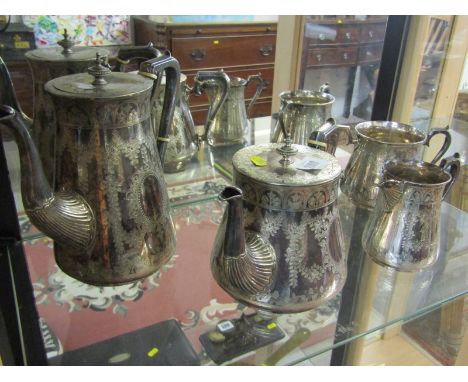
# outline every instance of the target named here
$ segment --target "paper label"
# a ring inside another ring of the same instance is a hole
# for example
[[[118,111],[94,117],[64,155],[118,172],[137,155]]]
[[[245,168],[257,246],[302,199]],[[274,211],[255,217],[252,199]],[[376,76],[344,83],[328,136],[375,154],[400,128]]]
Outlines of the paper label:
[[[159,351],[159,349],[155,347],[153,348],[147,353],[148,357],[152,357],[151,358],[155,356]]]
[[[227,331],[231,330],[235,328],[231,321],[223,321],[217,325],[218,330],[222,333],[226,332]]]
[[[320,170],[327,166],[328,162],[328,161],[318,158],[313,157],[310,157],[299,160],[297,160],[294,164],[297,169],[308,171],[309,170]]]
[[[255,166],[262,167],[267,166],[268,162],[263,158],[259,156],[252,156],[250,159]]]

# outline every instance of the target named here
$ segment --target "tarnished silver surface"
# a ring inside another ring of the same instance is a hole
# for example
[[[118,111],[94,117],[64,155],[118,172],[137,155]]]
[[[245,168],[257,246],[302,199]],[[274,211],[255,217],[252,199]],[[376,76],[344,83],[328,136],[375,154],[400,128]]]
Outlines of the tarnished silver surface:
[[[450,146],[450,133],[444,129],[433,129],[427,135],[412,126],[392,121],[367,121],[356,125],[352,133],[350,126],[336,125],[327,122],[322,128],[312,134],[312,141],[327,142],[326,151],[333,153],[339,140],[337,135],[346,135],[346,142],[355,144],[353,153],[344,171],[341,183],[341,190],[359,207],[370,209],[374,208],[378,190],[377,184],[382,181],[383,171],[385,162],[392,160],[421,160],[424,152],[424,146],[429,144],[430,139],[437,134],[445,134],[445,141],[443,146],[432,162],[437,162]],[[355,132],[357,139],[351,138]]]
[[[193,157],[202,141],[206,139],[206,135],[227,97],[229,89],[229,77],[222,71],[204,71],[198,72],[195,78],[195,83],[193,89],[187,85],[185,75],[181,75],[179,94],[176,104],[173,121],[169,131],[166,157],[164,163],[164,171],[170,173],[181,171],[185,169],[186,165]],[[191,95],[200,96],[206,89],[210,89],[212,99],[212,103],[208,111],[203,135],[199,136],[195,130],[195,125],[189,107],[188,100]],[[165,88],[165,79],[163,78],[160,95],[155,103],[155,125],[157,130],[159,127],[159,120],[162,110],[164,93],[162,92]]]
[[[261,291],[246,287],[240,288],[233,281],[229,281],[227,266],[219,262],[215,263],[218,268],[213,270],[218,281],[235,298],[249,305],[275,312],[298,312],[310,309],[323,303],[341,290],[346,278],[346,263],[341,225],[337,210],[337,193],[341,169],[335,158],[327,153],[304,146],[291,145],[297,153],[287,162],[283,161],[280,149],[285,149],[281,144],[267,144],[248,147],[238,151],[233,157],[233,174],[234,182],[243,192],[244,217],[242,222],[239,213],[224,218],[231,219],[231,231],[226,231],[237,241],[245,240],[252,235],[273,248],[276,262],[274,277],[268,285]],[[305,158],[315,159],[319,158],[324,161],[322,170],[305,171],[295,168],[295,164]],[[252,276],[247,271],[238,275],[243,285],[252,283]],[[268,162],[264,167],[256,167],[250,159],[255,156],[259,156]],[[243,248],[236,250],[236,245],[231,243],[230,250],[234,253],[244,253]],[[214,256],[220,253],[219,238],[215,245]],[[244,239],[244,228],[247,233]]]
[[[240,144],[244,141],[243,137],[249,127],[248,114],[265,86],[260,74],[250,76],[246,79],[235,77],[230,77],[230,87],[226,101],[223,104],[218,114],[213,118],[212,123],[207,135],[207,141],[210,146],[222,146]],[[257,86],[256,91],[246,110],[245,103],[245,89],[253,81],[257,82]],[[212,108],[217,98],[217,92],[212,88],[208,88],[207,93]]]
[[[89,47],[76,47],[65,31],[63,40],[59,41],[59,47],[44,48],[32,50],[25,53],[25,56],[31,69],[34,85],[34,96],[32,136],[34,141],[38,149],[41,160],[44,166],[44,171],[47,179],[52,185],[54,182],[56,122],[53,105],[51,98],[44,90],[44,86],[46,82],[52,79],[71,74],[86,72],[87,68],[93,64],[97,52],[106,57],[109,55],[109,51],[103,48]]]
[[[441,167],[429,163],[417,161],[391,161],[386,164],[383,182],[379,185],[380,191],[377,198],[376,206],[371,213],[363,232],[362,243],[365,252],[378,263],[403,271],[416,271],[431,265],[436,261],[439,249],[440,223],[440,216],[442,200],[458,175],[460,164],[457,157],[450,160],[444,160]]]
[[[292,142],[297,144],[306,145],[311,134],[314,131],[324,124],[327,119],[331,117],[331,109],[335,99],[331,94],[324,92],[325,89],[323,85],[320,91],[303,90],[285,91],[280,94],[280,113],[284,113],[284,121],[285,127],[290,133]],[[279,124],[277,122],[272,138],[271,142],[282,142],[285,137]]]
[[[167,127],[172,121],[180,70],[178,62],[167,54],[140,64],[140,71],[143,75],[120,73],[108,73],[102,82],[104,71],[99,56],[91,75],[83,73],[51,80],[45,86],[53,101],[57,118],[56,155],[56,193],[49,185],[43,174],[38,155],[28,131],[19,114],[8,108],[3,108],[0,123],[14,133],[19,146],[22,174],[22,193],[24,206],[33,223],[56,242],[54,246],[56,262],[65,273],[83,282],[96,285],[114,285],[126,283],[142,278],[157,271],[175,251],[175,232],[170,215],[168,199],[161,163],[164,151],[164,135],[157,139],[151,117],[152,98],[157,81],[165,70],[167,79],[166,93],[160,127],[161,134],[167,134]]]

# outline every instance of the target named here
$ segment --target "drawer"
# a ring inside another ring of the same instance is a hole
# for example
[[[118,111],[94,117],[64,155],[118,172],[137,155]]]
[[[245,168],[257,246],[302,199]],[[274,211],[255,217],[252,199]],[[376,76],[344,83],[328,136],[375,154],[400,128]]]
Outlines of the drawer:
[[[274,68],[270,66],[268,67],[260,67],[253,69],[225,70],[225,72],[232,77],[238,77],[242,78],[247,79],[249,75],[252,75],[260,73],[266,85],[260,95],[261,98],[266,97],[272,97],[272,88],[273,82]],[[191,106],[203,104],[208,104],[208,99],[206,94],[202,94],[201,96],[196,97],[194,96],[190,97],[190,104]],[[248,98],[252,98],[256,90],[256,82],[252,82],[247,88],[245,92],[245,96],[248,100]],[[187,83],[191,86],[193,86],[193,81],[197,71],[191,72],[185,72],[188,78]]]
[[[307,67],[314,66],[319,66],[338,65],[342,66],[351,65],[356,65],[358,49],[355,47],[349,47],[345,48],[339,47],[341,48],[329,48],[315,49],[309,50],[307,60]]]
[[[249,116],[251,118],[261,117],[266,116],[271,116],[271,98],[266,98],[264,99],[259,99],[254,105]],[[205,122],[207,114],[207,107],[200,106],[192,108],[191,109],[192,116],[196,125],[203,125]]]
[[[207,68],[220,68],[230,66],[257,64],[274,64],[276,36],[272,35],[243,35],[241,36],[205,37],[193,38],[173,38],[172,43],[172,54],[180,63],[182,70]]]
[[[343,44],[350,43],[355,43],[359,42],[360,34],[360,30],[358,26],[323,25],[315,24],[308,24],[306,27],[306,35],[308,38],[308,45],[310,49],[318,45]]]
[[[360,42],[364,43],[367,42],[372,42],[383,41],[385,36],[386,28],[386,23],[382,24],[380,23],[378,24],[363,24],[361,27],[361,31]]]
[[[361,47],[359,49],[359,59],[358,57],[359,64],[377,62],[381,60],[383,45],[381,44],[377,44],[379,45],[372,45]]]

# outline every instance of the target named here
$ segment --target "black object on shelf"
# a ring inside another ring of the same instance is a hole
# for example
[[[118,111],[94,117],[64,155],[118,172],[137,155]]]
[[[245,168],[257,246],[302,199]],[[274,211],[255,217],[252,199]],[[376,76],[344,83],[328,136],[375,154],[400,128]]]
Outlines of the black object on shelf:
[[[172,319],[160,322],[154,325],[72,351],[66,351],[61,355],[49,359],[49,365],[55,366],[64,365],[115,366],[149,366],[153,365],[160,366],[199,366],[200,362],[198,357],[177,321]]]
[[[285,335],[273,320],[263,319],[260,315],[254,314],[247,315],[243,314],[239,319],[221,321],[214,330],[205,333],[199,338],[208,356],[217,364],[221,364],[247,353],[282,339]]]

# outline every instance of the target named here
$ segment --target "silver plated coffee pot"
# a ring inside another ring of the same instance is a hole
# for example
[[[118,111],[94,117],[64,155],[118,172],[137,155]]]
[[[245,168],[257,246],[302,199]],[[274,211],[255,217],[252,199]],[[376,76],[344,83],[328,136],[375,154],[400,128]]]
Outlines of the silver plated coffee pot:
[[[196,74],[194,81],[194,86],[190,87],[187,83],[187,77],[183,74],[181,74],[179,95],[177,100],[172,123],[168,133],[168,138],[166,155],[164,163],[164,171],[170,173],[181,171],[185,169],[187,163],[194,157],[202,142],[206,140],[207,135],[220,109],[227,98],[230,84],[229,77],[222,71],[201,71]],[[195,130],[195,126],[189,106],[189,97],[192,95],[199,96],[206,90],[210,92],[212,99],[212,103],[208,110],[203,134],[199,135]],[[160,96],[156,105],[155,120],[157,129],[159,129],[158,123],[162,110],[164,93],[160,90]],[[163,77],[161,86],[163,90],[165,86],[165,79]]]
[[[172,120],[179,80],[180,71],[178,62],[168,54],[143,62],[138,75],[111,71],[98,53],[94,63],[87,72],[59,77],[45,83],[45,90],[52,98],[58,126],[56,141],[56,189],[46,180],[38,154],[27,125],[19,112],[8,106],[0,107],[0,126],[14,135],[19,147],[22,176],[21,185],[23,204],[32,224],[54,240],[55,258],[58,266],[67,274],[85,283],[107,286],[127,283],[144,277],[156,271],[171,257],[175,249],[175,232],[170,215],[168,198],[162,168],[168,128]],[[159,138],[155,136],[151,120],[151,107],[156,85],[164,70],[167,78]]]
[[[318,91],[306,90],[302,89],[282,92],[280,95],[280,112],[284,113],[284,123],[290,129],[292,142],[298,144],[307,145],[311,133],[321,127],[331,116],[331,112],[332,106],[336,98],[330,94],[330,89],[328,83],[322,85]],[[276,123],[275,129],[272,136],[271,142],[282,142],[284,138],[280,124]]]
[[[230,76],[230,87],[227,98],[223,104],[219,112],[212,120],[210,129],[207,134],[207,141],[210,146],[223,146],[241,144],[244,142],[244,134],[248,131],[249,125],[249,114],[252,108],[265,86],[264,82],[260,74],[252,75],[245,79]],[[257,84],[255,93],[246,109],[245,92],[251,82],[256,82]],[[213,108],[219,97],[215,88],[211,87],[206,89],[211,107]]]
[[[305,146],[292,144],[286,133],[286,144],[273,143],[249,146],[238,151],[233,157],[234,179],[235,186],[226,187],[219,197],[221,201],[228,203],[214,243],[211,260],[211,267],[214,278],[222,288],[237,300],[254,307],[277,313],[298,312],[311,309],[327,301],[341,290],[346,278],[346,262],[341,225],[337,207],[337,197],[341,168],[336,158],[325,152]]]
[[[362,244],[365,251],[370,257],[378,263],[392,267],[400,271],[416,271],[432,265],[436,260],[439,252],[441,205],[443,200],[456,179],[460,168],[459,155],[442,160],[440,166],[422,161],[391,161],[385,164],[383,181],[379,185],[379,191],[375,208],[371,212],[362,237]]]
[[[349,144],[354,143],[354,148],[351,157],[344,171],[341,183],[341,189],[357,206],[371,210],[375,205],[378,189],[377,184],[382,181],[384,165],[389,160],[421,160],[424,152],[424,147],[428,145],[433,136],[440,134],[445,136],[444,144],[431,162],[436,163],[449,148],[451,141],[450,133],[447,129],[435,128],[431,130],[426,134],[412,126],[392,121],[368,121],[357,124],[354,129],[346,125],[337,125],[333,119],[329,119],[321,128],[311,134],[309,145],[323,149],[331,153],[335,152],[337,143],[342,142]]]
[[[55,163],[56,123],[53,103],[48,93],[44,91],[44,86],[49,80],[71,74],[87,72],[88,67],[93,65],[97,52],[103,57],[109,57],[110,51],[101,47],[87,47],[75,46],[76,42],[64,29],[63,39],[57,42],[58,47],[38,48],[25,53],[25,57],[31,69],[34,84],[33,115],[31,119],[23,113],[17,99],[9,73],[4,63],[0,58],[0,87],[6,95],[1,97],[3,105],[9,105],[22,114],[25,122],[31,126],[32,137],[37,147],[42,162],[44,166],[44,172],[48,181],[53,184],[55,180]],[[130,47],[124,46],[119,49],[116,70],[120,70],[123,66],[135,58],[142,58],[149,59],[157,56],[161,53],[150,44],[146,46],[136,47]]]

